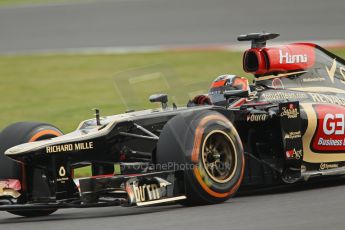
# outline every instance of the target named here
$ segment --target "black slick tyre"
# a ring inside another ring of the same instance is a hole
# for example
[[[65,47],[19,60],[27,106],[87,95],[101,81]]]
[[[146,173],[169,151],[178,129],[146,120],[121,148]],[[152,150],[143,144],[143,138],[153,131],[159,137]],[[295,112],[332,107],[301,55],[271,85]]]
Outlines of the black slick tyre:
[[[22,183],[23,177],[23,169],[21,164],[12,160],[4,155],[5,151],[10,148],[17,145],[29,142],[32,142],[51,138],[56,137],[62,135],[62,132],[58,129],[50,124],[34,122],[20,122],[11,125],[4,129],[0,134],[0,179],[19,179]],[[50,214],[56,211],[56,209],[44,209],[46,210],[23,211],[10,211],[10,213],[21,216],[28,217],[45,216]]]
[[[234,195],[240,186],[244,172],[244,154],[242,144],[239,136],[235,128],[229,120],[223,115],[215,111],[205,110],[201,111],[193,111],[177,115],[168,122],[164,127],[159,138],[156,155],[156,163],[174,165],[174,170],[178,166],[180,170],[184,170],[184,177],[185,193],[187,198],[182,204],[189,205],[195,205],[214,204],[222,202],[228,199]]]

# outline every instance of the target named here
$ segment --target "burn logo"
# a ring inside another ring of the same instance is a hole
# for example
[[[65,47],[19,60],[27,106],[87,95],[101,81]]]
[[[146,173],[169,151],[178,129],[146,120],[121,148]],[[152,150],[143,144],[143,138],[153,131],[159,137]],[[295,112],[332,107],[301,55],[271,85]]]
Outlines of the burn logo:
[[[280,116],[282,117],[286,116],[288,119],[297,118],[299,114],[298,109],[293,105],[295,104],[288,104],[288,106],[286,107],[282,107],[282,112],[281,110]]]

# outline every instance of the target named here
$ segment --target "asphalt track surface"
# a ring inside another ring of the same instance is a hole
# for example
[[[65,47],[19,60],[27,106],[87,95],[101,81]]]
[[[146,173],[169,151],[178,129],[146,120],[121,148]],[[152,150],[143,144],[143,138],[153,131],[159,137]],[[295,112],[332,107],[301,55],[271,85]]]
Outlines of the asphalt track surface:
[[[344,179],[330,182],[326,182],[274,189],[253,191],[249,194],[233,198],[224,204],[196,207],[183,207],[179,205],[139,208],[131,208],[113,207],[103,208],[62,210],[48,217],[32,218],[19,218],[7,213],[0,212],[0,230],[21,229],[29,230],[46,229],[52,230],[59,229],[81,229],[85,230],[104,229],[119,229],[123,230],[132,229],[148,230],[157,229],[171,230],[180,229],[190,229],[197,230],[201,229],[248,230],[273,230],[312,229],[343,230],[345,225],[344,213],[345,207],[345,188]]]
[[[300,1],[270,0],[256,1],[242,0],[237,2],[222,0],[118,0],[110,1],[102,0],[85,3],[7,7],[0,9],[0,53],[40,51],[44,50],[95,47],[140,46],[179,44],[206,44],[234,42],[237,34],[263,30],[282,33],[281,40],[305,40],[344,39],[345,31],[344,19],[345,0],[316,0]],[[261,191],[254,191],[250,194],[233,198],[224,204],[198,207],[183,207],[179,205],[139,208],[125,208],[117,207],[90,209],[77,209],[61,210],[51,216],[38,218],[20,218],[5,212],[0,212],[0,230],[16,229],[35,230],[79,229],[83,230],[106,229],[138,229],[142,230],[163,229],[188,229],[267,230],[318,229],[345,229],[345,180],[338,180],[334,182],[327,182]]]
[[[183,44],[205,44],[232,43],[236,41],[236,36],[244,33],[266,31],[281,33],[281,40],[322,40],[345,39],[344,11],[345,7],[345,0],[242,0],[238,1],[224,0],[83,0],[75,3],[39,4],[0,8],[0,53],[25,52],[48,50],[59,50],[79,48],[170,45]]]

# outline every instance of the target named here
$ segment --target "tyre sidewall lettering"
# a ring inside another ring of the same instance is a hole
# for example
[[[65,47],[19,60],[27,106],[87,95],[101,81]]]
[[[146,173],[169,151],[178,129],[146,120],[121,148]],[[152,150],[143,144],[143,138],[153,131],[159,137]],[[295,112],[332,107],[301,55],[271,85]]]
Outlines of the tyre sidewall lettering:
[[[196,119],[197,123],[195,130],[194,141],[193,140],[194,145],[192,151],[191,158],[191,162],[199,164],[193,171],[193,179],[197,181],[202,189],[208,194],[216,198],[225,198],[232,195],[238,188],[244,172],[243,149],[240,140],[236,131],[232,124],[224,117],[219,114],[210,114],[212,115],[205,116],[200,119]],[[238,164],[233,170],[235,171],[233,176],[228,182],[224,183],[216,183],[213,179],[209,177],[206,171],[203,166],[201,157],[202,153],[202,147],[206,137],[208,133],[213,130],[218,130],[226,133],[227,135],[233,142],[235,151],[237,152],[236,157]],[[240,177],[240,181],[236,178]],[[202,132],[202,136],[201,134],[197,132]],[[197,147],[196,144],[200,144]]]

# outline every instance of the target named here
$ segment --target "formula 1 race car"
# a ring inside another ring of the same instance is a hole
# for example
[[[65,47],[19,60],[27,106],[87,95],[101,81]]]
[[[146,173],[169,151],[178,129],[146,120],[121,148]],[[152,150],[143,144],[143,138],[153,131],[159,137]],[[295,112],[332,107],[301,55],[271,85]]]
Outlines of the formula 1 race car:
[[[76,131],[65,135],[54,126],[43,123],[24,122],[11,125],[4,129],[0,135],[0,210],[23,216],[39,216],[48,215],[61,208],[76,208],[114,206],[140,206],[176,202],[186,205],[196,205],[220,203],[232,197],[240,187],[262,186],[300,182],[312,177],[345,174],[345,60],[316,45],[308,43],[297,43],[266,48],[266,41],[280,36],[272,33],[257,33],[238,36],[238,41],[251,41],[252,47],[243,54],[243,66],[245,71],[255,75],[254,84],[249,85],[247,79],[229,75],[220,76],[213,82],[209,94],[196,97],[185,107],[168,106],[168,97],[164,94],[151,95],[150,101],[162,103],[162,108],[101,117],[97,109],[95,118],[81,122]],[[84,178],[75,178],[74,170],[91,165],[92,176]],[[116,164],[121,170],[114,170]]]

